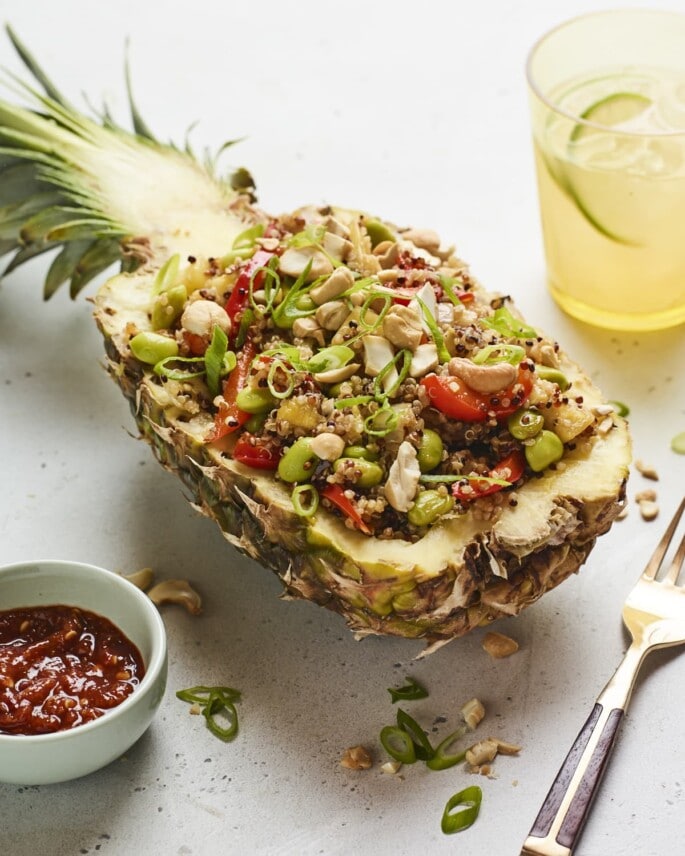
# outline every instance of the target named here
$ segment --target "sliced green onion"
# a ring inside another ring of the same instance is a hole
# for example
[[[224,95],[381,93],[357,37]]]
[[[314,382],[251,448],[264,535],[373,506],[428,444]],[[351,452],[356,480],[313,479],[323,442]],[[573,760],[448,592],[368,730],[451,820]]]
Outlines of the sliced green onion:
[[[364,419],[365,432],[373,436],[384,437],[396,429],[399,420],[397,412],[392,407],[382,407]]]
[[[157,295],[177,284],[179,276],[180,257],[179,254],[173,254],[159,270],[153,283],[152,294]]]
[[[422,760],[428,760],[433,757],[435,753],[426,733],[421,727],[415,719],[414,719],[402,709],[398,709],[397,714],[397,726],[409,734],[414,744],[417,759]]]
[[[483,482],[493,485],[508,487],[514,483],[503,479],[494,478],[487,476],[477,476],[429,474],[419,476],[420,483],[452,483],[464,481]]]
[[[624,403],[620,401],[616,400],[612,400],[607,403],[612,405],[618,415],[623,418],[627,417],[630,413],[630,408]]]
[[[416,297],[423,313],[424,318],[429,329],[437,349],[439,362],[442,363],[449,362],[451,356],[444,343],[444,337],[436,321],[427,305],[420,298]]]
[[[404,686],[397,688],[389,688],[388,691],[390,693],[393,704],[402,700],[416,700],[428,697],[428,693],[426,689],[418,683],[412,678],[407,678],[407,682]]]
[[[685,454],[685,432],[682,432],[673,437],[670,444],[671,450],[678,454]]]
[[[313,516],[318,509],[320,499],[319,494],[315,487],[309,484],[305,484],[295,487],[292,492],[291,497],[294,510],[298,516],[306,518]],[[304,505],[302,500],[305,495],[308,495]]]
[[[232,246],[233,251],[254,246],[258,238],[262,237],[264,233],[265,227],[263,223],[259,223],[238,234],[234,240]]]
[[[413,764],[416,760],[416,748],[411,736],[403,728],[396,726],[385,726],[380,733],[380,741],[385,750],[392,758],[405,764]]]
[[[412,358],[412,353],[408,348],[397,352],[393,357],[380,371],[374,380],[373,386],[374,396],[376,399],[385,400],[393,397],[408,375]],[[394,369],[396,369],[400,358],[402,359],[402,366],[398,373],[397,379],[392,384],[388,390],[384,390],[382,386],[384,378]]]
[[[478,786],[470,786],[455,794],[448,800],[444,810],[441,822],[442,833],[450,834],[467,829],[474,823],[478,816],[482,799],[482,789]],[[457,806],[466,806],[460,811],[452,813]]]
[[[339,368],[348,364],[355,357],[355,352],[350,348],[345,345],[334,345],[319,350],[314,356],[305,362],[304,366],[306,370],[315,374]]]
[[[297,369],[304,369],[305,366],[301,359],[299,348],[285,344],[279,344],[276,347],[262,351],[260,356],[270,356],[279,357],[285,360]]]
[[[281,360],[277,358],[271,362],[267,377],[267,382],[268,388],[273,397],[279,399],[284,399],[289,397],[292,393],[295,387],[295,382],[294,371]],[[287,378],[287,386],[284,391],[280,391],[276,388],[275,381],[277,372],[281,372]]]
[[[201,706],[207,727],[213,735],[226,742],[234,739],[238,732],[238,717],[235,703],[241,699],[241,692],[231,687],[221,686],[210,687],[206,686],[196,686],[176,692],[176,697],[183,701]],[[224,720],[228,725],[223,725]]]
[[[205,374],[204,366],[202,370],[195,372],[178,369],[169,368],[167,364],[172,363],[195,364],[199,363],[204,364],[204,357],[185,357],[174,356],[164,358],[154,365],[153,371],[159,376],[170,380],[181,381],[199,377]]]
[[[453,754],[449,753],[448,751],[456,741],[462,739],[469,729],[467,726],[462,726],[448,736],[435,748],[435,752],[433,757],[426,761],[426,765],[429,769],[438,771],[450,768],[465,760],[466,753],[465,749]]]
[[[319,246],[324,239],[326,231],[325,224],[310,224],[303,230],[293,235],[288,242],[288,247],[301,248],[309,246]]]
[[[490,345],[480,350],[472,357],[472,361],[476,364],[481,365],[490,365],[503,362],[506,362],[516,366],[525,358],[525,350],[520,346],[501,343],[502,344]]]
[[[238,715],[234,703],[217,696],[212,696],[208,704],[203,707],[202,714],[205,718],[207,726],[210,731],[213,735],[226,742],[233,740],[238,732]],[[221,725],[221,721],[228,721],[226,726]]]
[[[248,296],[250,304],[255,311],[264,315],[270,313],[273,309],[275,298],[281,285],[281,281],[276,269],[278,265],[278,257],[274,256],[269,261],[267,265],[256,268],[251,274],[248,287]],[[254,288],[255,280],[260,274],[264,275],[262,286],[265,296],[265,304],[259,304],[255,301],[254,294]]]
[[[494,311],[494,316],[480,320],[482,325],[494,330],[504,337],[529,338],[534,338],[538,336],[536,330],[513,316],[511,312],[505,307],[500,307]]]
[[[219,382],[225,367],[224,363],[224,359],[227,353],[228,341],[226,333],[216,324],[213,331],[212,340],[204,356],[207,384],[211,394],[215,397],[219,392]]]
[[[380,325],[384,319],[392,304],[392,298],[390,294],[378,291],[373,291],[366,298],[360,309],[359,322],[365,329],[365,335],[376,330]],[[366,315],[370,308],[372,303],[379,299],[383,301],[383,307],[374,322],[369,323],[366,320]]]
[[[312,264],[311,258],[300,275],[288,290],[283,300],[273,312],[272,317],[275,325],[284,329],[292,328],[294,321],[300,318],[306,317],[316,312],[316,305],[312,308],[299,308],[297,303],[301,296],[316,286],[324,277],[320,277],[310,284],[306,283]]]
[[[463,302],[461,300],[456,294],[453,287],[456,281],[462,283],[459,279],[440,274],[439,279],[444,292],[452,304],[456,306],[463,306]]]
[[[195,703],[203,705],[209,703],[211,696],[218,697],[224,700],[233,702],[241,700],[241,692],[231,687],[225,686],[209,686],[199,685],[182,690],[176,691],[176,697],[183,701],[190,703]]]
[[[239,328],[236,335],[235,346],[238,349],[242,348],[247,338],[247,335],[250,327],[254,321],[255,315],[254,311],[249,307],[244,309],[241,316]]]
[[[346,407],[350,407],[367,404],[374,399],[372,395],[362,395],[358,396],[340,399],[335,402],[334,407],[339,410],[345,409]]]

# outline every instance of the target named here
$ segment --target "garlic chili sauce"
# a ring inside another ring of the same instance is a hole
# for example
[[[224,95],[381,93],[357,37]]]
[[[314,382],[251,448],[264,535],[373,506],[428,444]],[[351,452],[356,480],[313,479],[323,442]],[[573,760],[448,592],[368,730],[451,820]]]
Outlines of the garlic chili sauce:
[[[63,605],[47,605],[0,611],[0,734],[33,735],[63,731],[94,720],[118,705],[130,695],[143,677],[145,670],[141,655],[136,646],[108,619],[80,608]]]

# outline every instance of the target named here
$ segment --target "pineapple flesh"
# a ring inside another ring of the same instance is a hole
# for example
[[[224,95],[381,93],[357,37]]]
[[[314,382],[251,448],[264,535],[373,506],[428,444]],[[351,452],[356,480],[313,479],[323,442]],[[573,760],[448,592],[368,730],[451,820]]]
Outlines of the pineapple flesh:
[[[180,477],[200,511],[217,522],[229,543],[279,574],[286,596],[304,598],[338,612],[358,635],[387,634],[423,639],[433,647],[503,616],[515,615],[577,570],[622,508],[630,456],[627,426],[605,402],[600,391],[553,340],[523,322],[510,298],[485,291],[461,260],[430,231],[404,228],[357,211],[308,207],[274,218],[255,206],[250,177],[243,169],[227,180],[216,175],[215,162],[156,142],[131,101],[134,133],[125,132],[107,113],[98,122],[79,113],[58,92],[12,32],[10,38],[46,94],[22,85],[32,109],[0,100],[0,252],[13,252],[8,271],[43,251],[58,250],[46,276],[46,297],[68,280],[73,294],[117,260],[123,268],[97,291],[94,317],[104,337],[110,373],[129,401],[137,426],[160,462]],[[294,446],[307,449],[309,472],[292,475],[284,463]],[[237,386],[246,410],[236,407],[230,380],[250,347],[248,377]],[[147,353],[151,341],[167,350]],[[424,439],[433,436],[432,459]]]

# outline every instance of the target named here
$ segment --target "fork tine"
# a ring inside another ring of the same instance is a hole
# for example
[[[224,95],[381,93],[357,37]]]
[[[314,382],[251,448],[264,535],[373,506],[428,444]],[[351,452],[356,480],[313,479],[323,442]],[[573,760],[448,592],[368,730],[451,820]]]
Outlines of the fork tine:
[[[685,561],[685,535],[680,543],[677,551],[665,577],[664,581],[675,585],[677,581],[679,573]]]
[[[648,580],[654,580],[669,546],[671,540],[685,508],[685,498],[683,498],[668,527],[658,544],[643,573],[642,578]],[[669,574],[669,579],[673,569],[672,565]],[[681,558],[680,565],[684,561]],[[677,578],[677,570],[675,575]],[[681,555],[679,550],[678,555]]]

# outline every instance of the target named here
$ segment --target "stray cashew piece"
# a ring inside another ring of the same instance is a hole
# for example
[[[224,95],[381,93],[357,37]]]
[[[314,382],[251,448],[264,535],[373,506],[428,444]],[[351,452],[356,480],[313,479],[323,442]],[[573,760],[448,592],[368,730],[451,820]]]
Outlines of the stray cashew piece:
[[[146,567],[129,574],[124,574],[124,578],[143,591],[145,591],[152,585],[154,578],[154,574],[151,568]]]
[[[370,753],[365,747],[360,745],[346,749],[340,762],[341,766],[347,769],[356,770],[362,770],[369,769],[372,765],[372,761]]]
[[[515,380],[518,374],[518,370],[514,365],[505,362],[488,365],[478,365],[467,359],[454,356],[448,363],[448,370],[450,374],[462,380],[473,390],[484,393],[492,393],[500,391],[511,385]]]
[[[325,254],[314,247],[308,246],[299,248],[289,247],[281,256],[279,262],[279,271],[283,274],[297,278],[303,273],[311,260],[311,267],[305,281],[311,282],[320,276],[332,273],[334,267]]]
[[[406,348],[414,352],[421,342],[423,334],[422,316],[418,306],[411,306],[395,305],[390,308],[383,321],[383,335],[391,344],[400,349]]]
[[[498,741],[488,738],[477,743],[466,750],[465,757],[466,761],[473,767],[477,767],[483,764],[494,760],[498,752]]]
[[[338,435],[328,432],[324,432],[312,438],[310,442],[310,449],[316,456],[322,460],[331,461],[337,460],[342,454],[345,447],[345,441]]]
[[[171,603],[184,606],[191,614],[196,615],[200,614],[202,605],[200,596],[190,585],[187,580],[166,580],[154,586],[147,593],[149,598],[157,605],[161,605],[167,603]]]
[[[475,729],[485,716],[485,709],[481,702],[477,698],[473,698],[464,705],[461,710],[462,717],[471,730]]]
[[[519,645],[514,639],[496,632],[488,632],[483,639],[482,646],[487,653],[494,658],[498,659],[510,656],[518,651]]]

